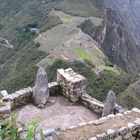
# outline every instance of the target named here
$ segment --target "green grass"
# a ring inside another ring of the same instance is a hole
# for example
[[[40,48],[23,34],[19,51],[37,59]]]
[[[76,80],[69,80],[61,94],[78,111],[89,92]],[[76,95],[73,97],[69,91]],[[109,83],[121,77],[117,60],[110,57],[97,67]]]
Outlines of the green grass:
[[[103,6],[103,2],[102,0],[98,0],[99,1],[101,2],[97,2],[97,0],[65,0],[61,0],[63,1],[58,1],[58,4],[54,6],[55,8],[56,9],[64,11],[66,13],[67,13],[78,16],[94,16],[101,17],[103,13],[101,11],[101,7]]]
[[[74,21],[73,16],[72,16],[69,14],[65,14],[64,12],[60,11],[56,11],[55,14],[56,12],[56,16],[58,16],[61,20],[62,21],[64,22],[62,23],[72,23]]]
[[[76,47],[75,50],[77,54],[81,59],[86,60],[93,61],[94,59],[94,57],[90,54],[83,48],[79,47]]]
[[[100,64],[99,69],[103,70],[107,70],[115,72],[116,74],[120,74],[121,70],[117,70],[119,69],[113,67],[107,66],[104,64],[105,65],[101,65]]]

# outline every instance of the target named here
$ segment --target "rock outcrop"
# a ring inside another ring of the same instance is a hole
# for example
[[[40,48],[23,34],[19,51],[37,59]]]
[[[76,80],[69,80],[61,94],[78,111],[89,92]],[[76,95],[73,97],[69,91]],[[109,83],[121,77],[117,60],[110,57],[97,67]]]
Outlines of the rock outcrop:
[[[116,12],[121,19],[121,20],[127,27],[130,32],[133,36],[136,41],[140,44],[140,39],[139,41],[140,35],[140,30],[138,30],[140,26],[140,1],[138,0],[105,0],[105,4],[107,8],[110,8],[116,11]]]
[[[116,12],[111,9],[105,9],[104,15],[104,19],[101,26],[95,26],[92,22],[88,20],[83,23],[79,26],[83,32],[87,33],[88,34],[101,45],[101,47],[104,53],[113,64],[115,64],[120,67],[124,70],[128,72],[135,73],[139,71],[140,69],[140,60],[139,62],[140,56],[140,46],[138,45],[137,44],[130,33],[126,27],[120,19],[116,13]],[[84,30],[86,29],[83,27],[88,27],[88,30]]]
[[[42,67],[39,67],[36,78],[36,81],[33,93],[33,100],[34,104],[38,106],[39,107],[43,107],[45,105],[49,98],[49,94],[48,81],[47,75],[45,71]]]
[[[109,91],[108,96],[107,94],[106,102],[105,102],[103,111],[102,115],[103,117],[109,115],[109,114],[113,114],[115,110],[116,97],[114,92],[113,91]]]

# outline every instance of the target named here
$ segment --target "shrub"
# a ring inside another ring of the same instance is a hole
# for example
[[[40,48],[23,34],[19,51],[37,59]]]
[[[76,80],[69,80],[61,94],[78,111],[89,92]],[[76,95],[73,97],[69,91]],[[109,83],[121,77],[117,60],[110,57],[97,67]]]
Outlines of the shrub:
[[[22,140],[24,139],[29,140],[33,139],[31,140],[36,140],[37,134],[39,133],[42,140],[45,140],[45,138],[43,134],[42,129],[40,129],[38,125],[37,120],[33,120],[27,124],[22,124],[21,122],[17,121],[16,115],[14,113],[12,116],[11,114],[11,119],[8,120],[10,121],[0,120],[0,125],[1,129],[0,134],[0,140],[3,140],[7,138],[11,140]],[[19,132],[18,130],[19,124],[21,127],[21,124],[24,131],[22,132]],[[23,132],[25,135],[25,138],[23,138],[24,134],[23,136]]]

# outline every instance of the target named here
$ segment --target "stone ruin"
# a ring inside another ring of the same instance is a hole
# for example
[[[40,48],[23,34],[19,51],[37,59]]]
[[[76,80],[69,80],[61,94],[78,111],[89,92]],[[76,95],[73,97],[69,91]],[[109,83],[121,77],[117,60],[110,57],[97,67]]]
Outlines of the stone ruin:
[[[140,140],[140,110],[136,108],[129,111],[124,109],[116,104],[116,99],[115,94],[112,90],[108,94],[105,104],[93,98],[86,93],[86,78],[76,73],[70,68],[65,70],[61,69],[57,70],[57,82],[48,83],[46,74],[43,68],[39,68],[36,79],[35,87],[32,88],[30,87],[17,91],[8,95],[6,91],[0,91],[0,119],[8,119],[11,113],[12,112],[25,106],[32,103],[42,108],[43,105],[43,109],[46,105],[47,106],[46,102],[49,102],[49,98],[53,96],[57,97],[59,95],[66,97],[70,102],[74,103],[74,104],[78,102],[79,104],[83,105],[90,110],[93,114],[97,114],[101,117],[99,119],[90,121],[85,123],[81,122],[81,123],[64,128],[59,129],[55,128],[47,129],[49,128],[43,128],[43,132],[47,140],[105,140]],[[40,140],[40,138],[37,139]]]
[[[75,73],[71,68],[65,70],[61,69],[57,70],[57,82],[61,85],[63,92],[62,90],[63,95],[70,99],[70,101],[75,102],[77,102],[82,95],[86,93],[86,78],[80,75]]]
[[[41,108],[46,104],[49,99],[49,93],[48,82],[47,75],[45,71],[42,67],[39,67],[36,78],[36,80],[33,92],[33,100],[34,104]]]
[[[102,112],[102,117],[109,116],[107,115],[114,114],[115,113],[115,109],[116,97],[114,92],[113,91],[109,91],[108,95],[107,96],[106,101],[104,105],[103,114]]]

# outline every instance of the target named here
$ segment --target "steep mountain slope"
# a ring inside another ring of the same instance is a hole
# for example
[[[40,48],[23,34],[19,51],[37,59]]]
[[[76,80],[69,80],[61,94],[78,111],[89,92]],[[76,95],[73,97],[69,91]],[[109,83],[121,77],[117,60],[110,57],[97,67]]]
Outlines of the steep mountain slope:
[[[4,46],[0,46],[0,85],[1,89],[8,88],[5,83],[12,81],[14,82],[10,82],[16,85],[12,87],[14,88],[13,89],[19,88],[23,86],[24,87],[28,85],[33,83],[33,80],[36,69],[35,64],[48,54],[45,53],[37,50],[39,44],[35,44],[33,41],[35,34],[30,32],[26,31],[27,26],[32,26],[38,28],[40,28],[40,30],[45,30],[59,23],[59,19],[54,17],[50,19],[47,13],[49,13],[50,9],[50,8],[43,4],[42,5],[42,1],[35,0],[31,1],[25,0],[19,0],[21,1],[16,0],[10,1],[12,0],[0,0],[0,16],[1,20],[0,23],[1,27],[0,32],[0,37],[2,37],[8,40],[10,44],[14,46],[14,48],[8,48]],[[23,70],[23,68],[25,72],[26,71],[24,74]],[[7,85],[11,87],[9,84]],[[28,79],[28,81],[25,80]]]
[[[119,103],[123,106],[130,109],[134,107],[136,107],[140,108],[140,78],[139,80],[129,86],[125,91],[120,94],[119,93],[118,99]]]
[[[138,30],[140,26],[140,1],[138,0],[105,0],[106,7],[111,8],[117,12],[117,13],[120,17],[123,23],[127,26],[129,31],[131,31],[132,34],[136,41],[140,44],[140,39],[139,41],[140,35],[140,30]]]
[[[104,21],[103,21],[101,26],[96,26],[89,21],[84,23],[83,26],[81,24],[81,29],[84,31],[84,26],[89,26],[89,27],[88,31],[85,31],[87,33],[101,45],[102,47],[103,52],[106,54],[111,62],[122,68],[126,71],[128,72],[137,73],[140,69],[140,60],[139,62],[140,56],[140,46],[136,44],[136,43],[132,36],[128,31],[126,27],[119,18],[116,13],[116,12],[111,9],[106,9],[105,12]]]
[[[120,70],[115,64],[130,72],[136,72],[139,68],[138,56],[139,52],[134,41],[127,31],[125,27],[114,12],[108,11],[106,15],[104,11],[105,9],[103,0],[31,0],[0,0],[0,36],[8,40],[10,45],[14,46],[14,48],[8,48],[4,45],[0,45],[0,89],[7,89],[10,93],[21,88],[33,85],[37,68],[36,65],[42,65],[47,71],[49,80],[54,80],[55,76],[54,74],[57,68],[65,67],[71,67],[83,75],[88,78],[88,93],[102,101],[106,98],[106,94],[110,89],[114,90],[117,94],[124,91],[135,79],[132,74],[127,74]],[[118,49],[114,51],[114,46]],[[110,63],[109,58],[113,63]]]
[[[126,71],[135,73],[139,71],[140,69],[140,61],[139,63],[140,55],[140,46],[138,46],[135,42],[135,41],[131,35],[127,30],[127,29],[120,20],[117,15],[113,11],[109,9],[106,13],[107,17],[107,22],[105,26],[104,25],[104,29],[106,28],[106,34],[104,40],[102,44],[102,47],[105,53],[109,58],[109,60],[121,67]],[[104,32],[104,30],[102,31]]]
[[[71,13],[75,15],[88,16],[102,16],[102,11],[100,10],[102,6],[102,0],[97,1],[87,0],[86,2],[83,0],[75,0],[77,1],[71,0],[34,0],[30,1],[26,0],[0,0],[0,36],[8,40],[10,44],[14,46],[14,48],[10,49],[4,46],[0,46],[0,85],[1,89],[6,88],[16,90],[17,88],[24,87],[33,83],[34,76],[33,76],[36,70],[36,65],[40,60],[48,55],[48,53],[38,50],[39,44],[34,42],[33,40],[36,36],[36,34],[29,31],[30,28],[36,28],[40,30],[40,32],[50,29],[56,25],[61,24],[61,20],[56,16],[50,16],[49,14],[52,9],[59,9]],[[23,70],[29,72],[23,74]],[[28,82],[24,82],[28,79]],[[88,8],[88,10],[84,10]]]

